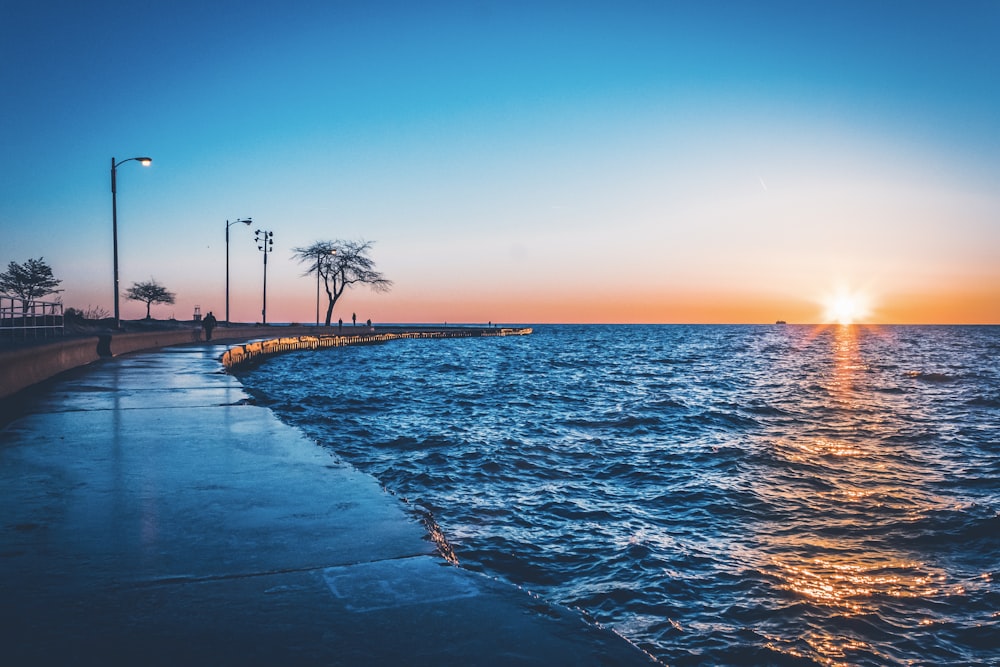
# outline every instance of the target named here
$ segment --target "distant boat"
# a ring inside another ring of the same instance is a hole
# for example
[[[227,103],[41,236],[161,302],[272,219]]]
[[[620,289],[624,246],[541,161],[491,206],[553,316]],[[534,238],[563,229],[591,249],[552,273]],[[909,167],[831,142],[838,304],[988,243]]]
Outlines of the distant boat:
[[[784,325],[788,323],[784,320],[778,320],[774,323],[778,325]]]

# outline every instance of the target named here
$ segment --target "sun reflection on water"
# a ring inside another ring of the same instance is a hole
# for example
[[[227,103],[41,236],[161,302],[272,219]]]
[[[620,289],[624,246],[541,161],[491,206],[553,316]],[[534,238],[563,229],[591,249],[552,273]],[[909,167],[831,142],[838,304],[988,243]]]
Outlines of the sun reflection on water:
[[[770,441],[770,452],[780,461],[795,465],[791,468],[778,467],[784,479],[781,484],[769,479],[757,491],[780,505],[803,531],[776,530],[762,537],[768,569],[777,579],[776,589],[787,592],[791,599],[831,610],[839,619],[880,614],[890,600],[933,599],[949,593],[944,573],[885,544],[882,520],[897,523],[917,520],[936,499],[925,494],[915,498],[909,486],[913,479],[926,476],[914,460],[894,447],[892,407],[872,385],[870,360],[872,336],[883,336],[877,329],[845,325],[814,330],[811,343],[825,345],[825,375],[817,379],[824,393],[814,394],[801,410],[828,415],[813,433],[790,434]],[[813,627],[799,637],[799,645],[783,640],[773,648],[788,655],[801,655],[828,665],[853,665],[859,654],[878,655],[878,650],[847,625],[840,632],[832,627]],[[876,511],[891,505],[891,520]]]
[[[809,632],[802,638],[810,646],[817,655],[822,657],[822,662],[832,667],[847,667],[854,664],[850,658],[851,654],[855,654],[863,652],[874,652],[873,645],[854,638],[838,637],[834,639],[825,634]]]
[[[808,598],[812,603],[835,607],[847,614],[861,614],[877,610],[870,603],[874,597],[918,598],[931,597],[939,593],[943,575],[927,573],[922,563],[904,560],[880,562],[865,562],[860,558],[844,555],[841,560],[817,556],[803,564],[773,563],[785,583],[780,588]]]
[[[782,582],[777,588],[817,606],[829,608],[842,618],[870,616],[877,618],[889,599],[930,599],[952,591],[945,591],[945,574],[928,572],[925,564],[905,559],[895,560],[872,560],[853,554],[841,553],[835,556],[818,556],[796,563],[773,560],[772,564]],[[808,657],[790,647],[774,648],[785,653],[811,658],[824,665],[837,666],[854,664],[858,654],[878,655],[878,649],[849,630],[838,632],[828,626],[811,628],[800,637],[811,649]],[[932,624],[931,619],[913,619],[917,626]]]
[[[864,451],[854,444],[843,441],[824,438],[819,438],[813,441],[803,442],[788,442],[794,449],[788,452],[789,459],[803,461],[811,461],[818,457],[834,457],[838,458],[851,457],[861,457],[865,455]]]
[[[784,637],[765,634],[768,641],[766,646],[779,653],[803,660],[814,661],[829,667],[851,667],[854,663],[850,658],[850,654],[864,652],[873,653],[873,645],[856,639],[839,637],[832,641],[831,636],[811,631],[807,631],[798,639],[809,647],[810,651],[804,651]]]

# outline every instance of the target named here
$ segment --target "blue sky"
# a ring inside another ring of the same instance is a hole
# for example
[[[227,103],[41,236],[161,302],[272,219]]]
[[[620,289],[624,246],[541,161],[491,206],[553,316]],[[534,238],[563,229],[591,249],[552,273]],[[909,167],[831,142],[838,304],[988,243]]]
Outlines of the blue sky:
[[[111,306],[110,157],[152,156],[150,169],[130,163],[119,168],[119,234],[122,287],[153,277],[177,293],[177,305],[154,307],[154,316],[187,319],[195,304],[218,313],[224,309],[225,221],[247,216],[276,235],[268,270],[269,321],[313,321],[316,287],[291,258],[291,248],[323,239],[364,238],[376,241],[374,259],[396,286],[388,295],[353,291],[338,308],[380,321],[818,321],[833,294],[852,294],[866,301],[875,321],[1000,321],[1000,49],[1000,2],[552,2],[361,3],[135,2],[56,3],[7,1],[0,9],[3,103],[0,109],[1,264],[44,255],[64,282],[66,306]],[[260,319],[262,258],[243,226],[232,228],[233,319]],[[123,316],[141,316],[143,305],[123,301]]]

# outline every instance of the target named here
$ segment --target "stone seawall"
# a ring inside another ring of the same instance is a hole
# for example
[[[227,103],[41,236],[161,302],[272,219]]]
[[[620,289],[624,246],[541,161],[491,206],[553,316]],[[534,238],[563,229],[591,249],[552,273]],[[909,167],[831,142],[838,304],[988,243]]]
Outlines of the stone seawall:
[[[346,335],[306,336],[289,336],[248,343],[230,348],[222,355],[222,363],[229,370],[254,362],[271,355],[292,351],[307,350],[354,345],[364,345],[377,344],[397,339],[438,338],[494,337],[532,334],[532,328],[451,328],[438,330],[403,331]]]

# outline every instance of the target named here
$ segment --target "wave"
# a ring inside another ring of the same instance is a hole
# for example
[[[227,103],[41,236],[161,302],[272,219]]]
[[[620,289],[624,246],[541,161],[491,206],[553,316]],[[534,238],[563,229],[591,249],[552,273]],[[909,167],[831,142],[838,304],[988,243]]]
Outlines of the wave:
[[[593,420],[580,418],[565,419],[561,423],[566,426],[594,430],[632,430],[645,427],[657,427],[663,423],[659,417],[651,416],[626,415],[621,417],[610,419]]]
[[[970,549],[981,550],[988,549],[995,551],[1000,548],[1000,515],[978,506],[962,510],[938,510],[928,512],[917,520],[899,528],[904,534],[901,538],[917,544],[950,550],[961,550]]]
[[[406,451],[417,451],[441,448],[449,448],[455,446],[455,442],[445,437],[439,436],[432,436],[421,438],[409,436],[399,436],[389,441],[375,442],[370,443],[372,446],[380,449],[392,449]]]
[[[997,409],[995,408],[1000,408],[1000,397],[979,395],[972,398],[965,403],[970,406]]]
[[[905,376],[907,377],[929,383],[945,383],[954,382],[960,379],[958,376],[937,372],[908,371]]]

